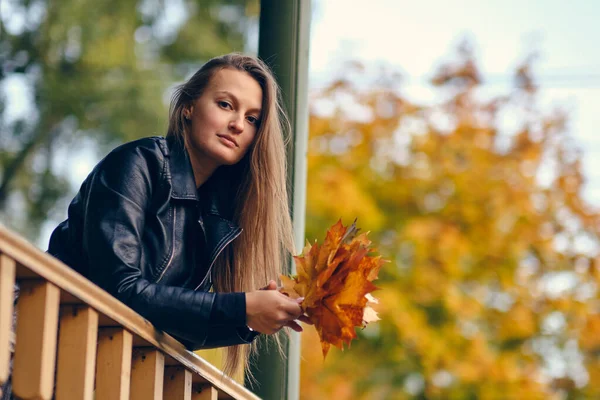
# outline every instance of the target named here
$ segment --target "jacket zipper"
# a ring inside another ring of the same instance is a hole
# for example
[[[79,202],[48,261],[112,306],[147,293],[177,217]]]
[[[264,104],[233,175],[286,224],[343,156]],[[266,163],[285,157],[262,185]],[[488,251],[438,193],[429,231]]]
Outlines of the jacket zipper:
[[[197,290],[203,285],[206,280],[210,275],[212,270],[212,268],[218,257],[225,247],[238,237],[239,237],[242,232],[242,229],[239,229],[236,233],[231,236],[223,245],[221,245],[211,263],[207,272],[201,283],[194,289]]]
[[[203,239],[206,243],[206,233],[205,229],[202,215],[200,215],[198,221],[202,231],[203,237]]]
[[[173,236],[172,234],[173,240],[172,250],[170,256],[170,257],[167,264],[163,270],[156,283],[160,282],[166,272],[169,268],[173,259],[174,255],[175,245],[176,240],[175,236],[176,220],[176,209],[177,208],[173,207],[174,214],[173,227]]]

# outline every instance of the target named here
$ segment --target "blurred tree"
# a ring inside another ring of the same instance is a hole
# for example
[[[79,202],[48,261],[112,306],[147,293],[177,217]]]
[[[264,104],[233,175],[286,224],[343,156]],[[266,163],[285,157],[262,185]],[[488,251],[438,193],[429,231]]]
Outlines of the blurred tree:
[[[323,240],[322,235],[340,216],[346,224],[358,217],[358,226],[369,231],[380,252],[393,262],[384,266],[374,295],[381,300],[378,309],[382,320],[366,328],[346,353],[333,349],[324,364],[315,331],[309,327],[303,335],[302,398],[369,399],[583,399],[600,397],[600,324],[598,288],[600,267],[598,255],[600,216],[583,203],[581,157],[570,142],[567,117],[561,109],[543,112],[531,70],[533,59],[527,59],[515,72],[514,91],[500,96],[487,92],[468,44],[459,47],[457,61],[440,66],[431,83],[442,102],[425,105],[412,104],[402,93],[400,77],[392,71],[377,71],[378,80],[370,83],[364,66],[356,63],[344,67],[342,75],[313,98],[310,125],[306,238]]]
[[[64,218],[66,203],[74,193],[67,179],[73,165],[68,162],[73,154],[91,145],[101,154],[120,143],[145,136],[165,134],[168,107],[165,93],[172,84],[185,78],[210,57],[233,51],[243,51],[248,33],[257,27],[260,0],[192,0],[188,1],[144,0],[99,1],[85,0],[0,0],[0,119],[0,221],[35,241],[45,220]],[[21,87],[26,95],[15,95],[14,87]],[[8,111],[27,109],[26,115]]]

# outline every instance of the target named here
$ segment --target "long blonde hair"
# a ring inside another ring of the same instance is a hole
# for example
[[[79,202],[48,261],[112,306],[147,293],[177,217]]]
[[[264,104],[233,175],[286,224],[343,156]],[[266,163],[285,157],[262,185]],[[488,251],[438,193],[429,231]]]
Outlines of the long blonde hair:
[[[186,82],[175,89],[171,102],[168,134],[185,140],[189,130],[189,122],[184,115],[184,109],[200,96],[217,70],[228,68],[246,72],[260,84],[263,93],[261,119],[254,141],[244,158],[238,165],[241,174],[234,220],[243,230],[241,236],[232,243],[229,252],[222,252],[216,262],[217,272],[214,283],[214,289],[219,292],[249,292],[266,285],[271,278],[277,280],[289,256],[294,250],[292,227],[288,201],[285,142],[290,130],[290,125],[282,107],[280,89],[267,65],[255,57],[233,53],[211,59]],[[252,346],[243,345],[227,347],[224,372],[230,375],[241,365],[250,377],[249,362],[250,354],[258,350],[255,340]]]

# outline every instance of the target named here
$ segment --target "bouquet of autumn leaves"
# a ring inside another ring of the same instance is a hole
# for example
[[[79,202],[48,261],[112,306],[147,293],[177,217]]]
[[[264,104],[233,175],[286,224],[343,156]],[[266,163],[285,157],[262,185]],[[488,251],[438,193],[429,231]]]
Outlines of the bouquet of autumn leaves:
[[[376,279],[380,268],[385,261],[379,256],[372,256],[371,241],[367,239],[368,232],[357,235],[356,220],[350,227],[343,227],[341,219],[327,231],[326,238],[322,245],[317,244],[311,245],[307,243],[301,255],[294,257],[297,273],[294,277],[281,276],[282,284],[280,291],[294,299],[304,297],[301,307],[314,325],[320,337],[324,358],[332,345],[343,350],[343,343],[349,345],[356,336],[355,327],[364,327],[369,323],[379,319],[376,312],[370,306],[378,302],[370,293],[378,288],[371,282]]]

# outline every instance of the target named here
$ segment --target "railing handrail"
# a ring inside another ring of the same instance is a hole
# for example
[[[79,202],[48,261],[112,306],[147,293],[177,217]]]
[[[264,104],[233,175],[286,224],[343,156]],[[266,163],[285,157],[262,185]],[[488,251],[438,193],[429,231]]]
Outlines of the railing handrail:
[[[4,254],[13,259],[17,262],[17,275],[23,272],[23,267],[58,287],[112,320],[144,341],[171,357],[191,372],[201,376],[217,389],[236,399],[259,399],[257,396],[221,371],[194,353],[189,351],[178,341],[166,333],[155,328],[152,324],[123,303],[54,257],[40,250],[19,235],[0,224],[0,253]]]

